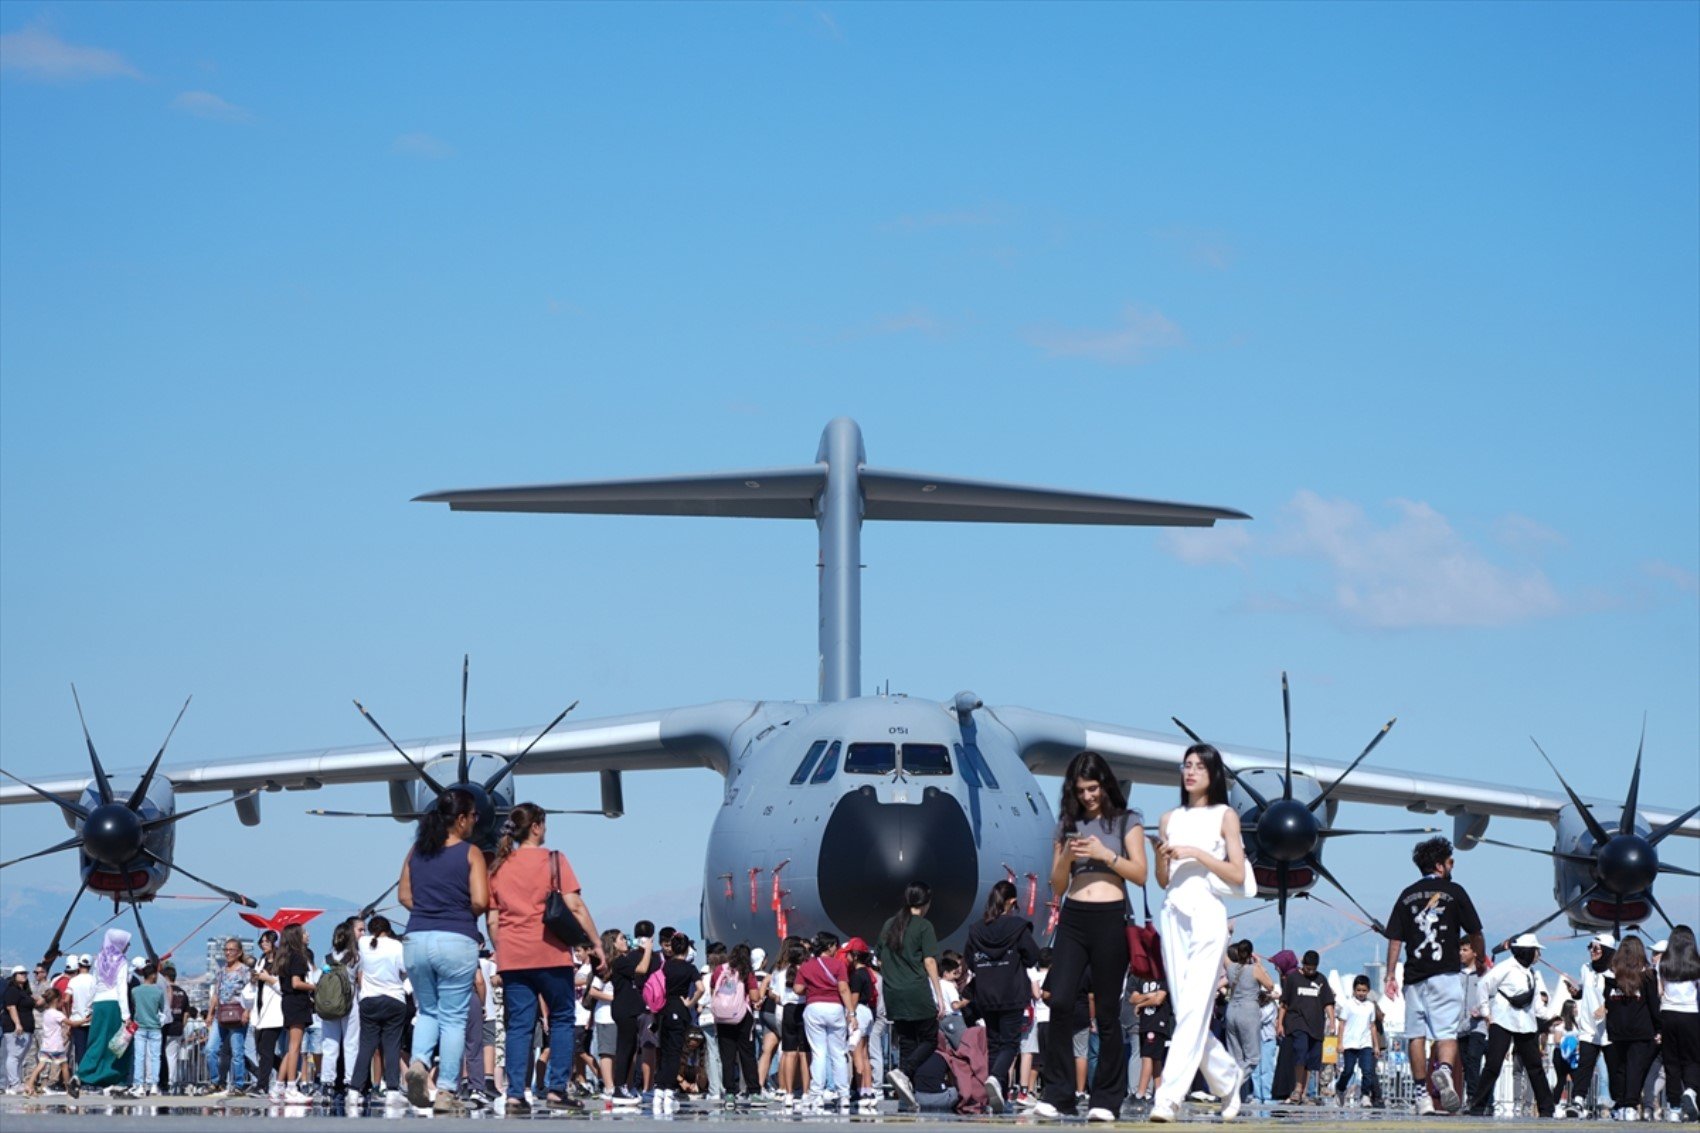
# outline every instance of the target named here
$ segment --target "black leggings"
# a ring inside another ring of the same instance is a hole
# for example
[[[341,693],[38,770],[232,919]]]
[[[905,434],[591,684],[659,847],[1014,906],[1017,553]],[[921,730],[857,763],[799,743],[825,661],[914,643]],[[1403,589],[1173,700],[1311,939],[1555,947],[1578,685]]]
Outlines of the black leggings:
[[[1551,1089],[1555,1102],[1563,1099],[1566,1084],[1571,1085],[1574,1098],[1575,1073],[1561,1050],[1555,1047],[1552,1052],[1552,1064],[1554,1075],[1554,1081]]]
[[[1090,1085],[1090,1107],[1118,1112],[1128,1091],[1125,1043],[1120,1021],[1123,980],[1129,965],[1124,902],[1088,902],[1072,900],[1064,901],[1052,948],[1052,962],[1046,983],[1051,1005],[1050,1027],[1043,1052],[1043,1099],[1064,1113],[1076,1113],[1073,1035],[1089,1022],[1075,1017],[1076,1002],[1083,985],[1093,994],[1099,1045],[1096,1073]]]
[[[1656,1050],[1654,1042],[1649,1039],[1637,1040],[1614,1040],[1605,1049],[1614,1108],[1639,1107],[1646,1078]]]
[[[923,1019],[890,1020],[890,1028],[899,1053],[898,1068],[912,1083],[920,1067],[937,1050],[938,1028],[938,1017],[933,1015]]]
[[[1662,1048],[1665,1067],[1667,1101],[1674,1107],[1678,1105],[1684,1090],[1693,1090],[1700,1096],[1700,1014],[1693,1012],[1678,1012],[1667,1009],[1662,1014],[1663,1040]]]
[[[722,1086],[726,1095],[733,1096],[738,1094],[751,1095],[760,1093],[762,1084],[758,1080],[758,1066],[752,1037],[756,1017],[754,1011],[746,1013],[743,1019],[737,1023],[716,1022],[715,1031],[722,1072]],[[739,1088],[740,1072],[742,1077],[742,1089]]]
[[[1595,1067],[1603,1051],[1609,1048],[1604,1046],[1583,1041],[1578,1044],[1578,1065],[1572,1076],[1572,1099],[1574,1103],[1585,1105],[1590,1104]],[[1606,1061],[1606,1085],[1605,1096],[1610,1097],[1610,1062],[1609,1057]]]
[[[1021,1031],[1025,1016],[1025,1008],[1015,1008],[1007,1010],[982,1012],[981,1017],[985,1025],[985,1032],[988,1048],[988,1075],[997,1080],[1007,1096],[1012,1085],[1010,1072],[1020,1048]]]
[[[1485,1112],[1491,1107],[1494,1088],[1509,1051],[1513,1050],[1524,1071],[1534,1095],[1538,1116],[1549,1119],[1554,1113],[1553,1096],[1540,1054],[1538,1036],[1533,1033],[1512,1032],[1495,1024],[1490,1026],[1486,1061],[1475,1093],[1469,1100],[1469,1110]]]
[[[261,1091],[267,1090],[279,1060],[277,1050],[279,1037],[283,1030],[282,1026],[273,1028],[260,1028],[255,1031],[255,1047],[257,1062],[257,1085]]]
[[[640,1016],[635,1015],[627,1017],[616,1017],[616,1048],[614,1054],[614,1080],[612,1088],[621,1089],[630,1087],[633,1064],[636,1053]]]
[[[691,1014],[679,998],[669,998],[656,1020],[658,1033],[659,1059],[655,1085],[656,1089],[677,1090],[682,1055],[692,1019]]]
[[[399,1090],[401,1063],[400,1053],[403,1027],[407,1013],[406,1005],[402,1001],[386,995],[375,995],[359,1000],[360,1036],[359,1050],[351,1065],[346,1064],[350,1087],[357,1092],[365,1092],[370,1083],[372,1059],[381,1044],[383,1056],[383,1073],[386,1088],[391,1091]]]

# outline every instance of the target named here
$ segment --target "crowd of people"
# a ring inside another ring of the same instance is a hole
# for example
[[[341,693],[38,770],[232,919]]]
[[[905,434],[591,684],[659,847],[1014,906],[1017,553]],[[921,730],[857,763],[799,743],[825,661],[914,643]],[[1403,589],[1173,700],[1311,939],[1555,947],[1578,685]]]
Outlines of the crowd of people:
[[[302,924],[260,936],[257,955],[232,938],[211,980],[205,1017],[192,1006],[172,964],[129,955],[130,934],[110,928],[97,955],[67,957],[63,973],[13,968],[2,1001],[6,1092],[255,1094],[278,1104],[421,1109],[454,1116],[490,1106],[507,1115],[597,1107],[668,1114],[683,1105],[780,1106],[799,1112],[868,1112],[889,1097],[902,1109],[1116,1121],[1127,1107],[1161,1124],[1202,1103],[1232,1121],[1245,1101],[1384,1105],[1383,1058],[1392,1048],[1382,1004],[1399,1003],[1418,1113],[1495,1113],[1502,1070],[1514,1058],[1529,1106],[1538,1117],[1582,1111],[1603,1065],[1611,1117],[1700,1118],[1699,955],[1686,925],[1650,952],[1637,936],[1593,938],[1589,965],[1548,992],[1539,974],[1541,941],[1524,933],[1491,965],[1476,907],[1455,878],[1451,843],[1435,837],[1415,846],[1416,880],[1400,894],[1389,917],[1386,1000],[1360,975],[1337,996],[1315,953],[1259,955],[1251,940],[1233,941],[1224,898],[1256,893],[1219,752],[1201,743],[1185,753],[1179,805],[1162,815],[1152,837],[1101,756],[1082,751],[1066,771],[1049,878],[1060,903],[1045,947],[1008,881],[995,883],[960,952],[939,945],[927,884],[910,883],[873,941],[826,932],[784,939],[773,954],[743,942],[699,942],[650,920],[600,931],[565,855],[546,846],[547,812],[527,802],[511,809],[492,855],[470,841],[478,817],[472,795],[449,789],[422,819],[397,885],[407,931],[380,914],[337,923],[321,957]],[[1154,932],[1132,928],[1127,890],[1151,877],[1166,893]],[[1664,1099],[1645,1097],[1662,1074]]]

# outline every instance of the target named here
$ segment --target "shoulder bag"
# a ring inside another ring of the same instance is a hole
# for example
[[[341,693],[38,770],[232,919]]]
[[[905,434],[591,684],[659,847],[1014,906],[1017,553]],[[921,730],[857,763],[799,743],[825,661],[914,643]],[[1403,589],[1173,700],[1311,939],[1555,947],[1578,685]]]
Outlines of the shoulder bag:
[[[546,930],[564,945],[570,948],[587,948],[594,945],[580,923],[565,902],[561,889],[558,852],[550,851],[551,888],[545,900],[542,917],[543,924]]]

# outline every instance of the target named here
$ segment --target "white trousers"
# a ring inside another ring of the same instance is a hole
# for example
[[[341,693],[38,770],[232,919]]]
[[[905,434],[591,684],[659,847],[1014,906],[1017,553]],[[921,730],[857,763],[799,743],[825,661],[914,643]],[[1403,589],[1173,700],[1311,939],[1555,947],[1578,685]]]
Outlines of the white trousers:
[[[1190,1090],[1195,1074],[1201,1070],[1211,1093],[1224,1098],[1238,1087],[1239,1073],[1236,1060],[1210,1030],[1213,1003],[1228,940],[1226,909],[1217,899],[1198,901],[1199,907],[1188,913],[1166,902],[1159,916],[1162,951],[1170,1003],[1174,1010],[1173,1030],[1154,1104],[1178,1110]]]
[[[320,1084],[332,1085],[335,1081],[339,1051],[345,1060],[345,1081],[353,1082],[360,1041],[360,1024],[357,1002],[354,1010],[340,1020],[321,1020],[320,1063]],[[480,1066],[478,1085],[482,1086],[482,1070]]]
[[[829,1090],[844,1094],[850,1087],[848,1033],[847,1017],[843,1005],[838,1003],[812,1003],[805,1007],[803,1018],[806,1036],[811,1050],[811,1092],[817,1095]]]

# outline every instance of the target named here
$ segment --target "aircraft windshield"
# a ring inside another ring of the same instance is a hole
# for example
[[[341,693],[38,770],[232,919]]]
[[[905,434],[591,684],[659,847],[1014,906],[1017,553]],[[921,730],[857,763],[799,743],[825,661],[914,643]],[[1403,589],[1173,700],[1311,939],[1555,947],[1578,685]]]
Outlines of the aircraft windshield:
[[[806,782],[817,761],[828,745],[826,740],[813,743],[789,781],[791,785],[800,785]]]
[[[827,782],[833,777],[837,770],[841,743],[834,741],[820,762],[810,782],[814,784]]]
[[[891,743],[850,743],[846,753],[844,767],[846,773],[865,774],[889,774],[896,770],[896,745]]]
[[[905,743],[903,747],[903,771],[909,775],[951,775],[951,764],[948,748],[942,744],[921,744]]]

